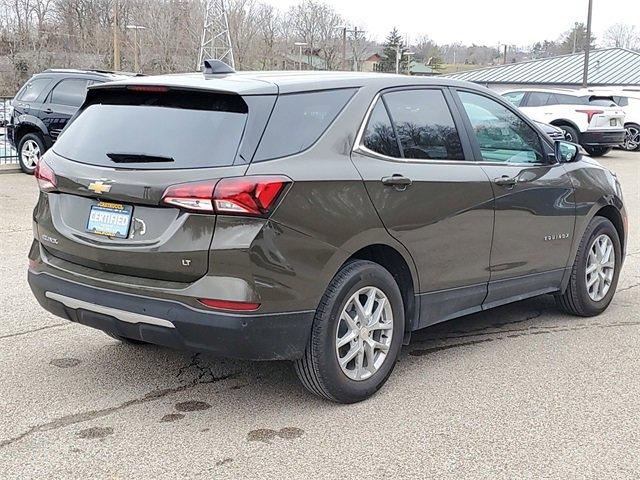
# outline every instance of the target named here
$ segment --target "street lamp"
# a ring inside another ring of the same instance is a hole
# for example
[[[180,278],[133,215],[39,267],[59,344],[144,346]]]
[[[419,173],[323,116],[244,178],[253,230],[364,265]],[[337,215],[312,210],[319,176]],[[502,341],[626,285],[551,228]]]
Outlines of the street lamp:
[[[137,35],[138,30],[143,30],[147,28],[139,25],[126,25],[125,29],[134,31],[134,69],[138,74],[139,70],[139,54],[138,33]]]
[[[306,42],[295,42],[294,45],[299,47],[299,69],[302,70],[302,49],[303,47],[308,45],[308,43]]]

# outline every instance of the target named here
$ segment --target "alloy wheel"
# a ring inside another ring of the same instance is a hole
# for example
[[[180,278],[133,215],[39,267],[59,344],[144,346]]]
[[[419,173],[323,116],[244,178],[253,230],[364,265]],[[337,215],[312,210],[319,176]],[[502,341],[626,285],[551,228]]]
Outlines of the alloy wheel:
[[[335,339],[336,353],[338,361],[343,373],[350,379],[358,381],[365,380],[375,374],[386,360],[391,344],[393,333],[393,315],[390,303],[384,292],[376,287],[369,286],[359,290],[350,297],[343,308],[337,325]]]
[[[585,272],[587,289],[589,297],[595,302],[599,302],[606,296],[610,289],[614,277],[616,262],[613,242],[608,235],[602,234],[595,239],[590,248],[587,258],[586,273]]]
[[[624,142],[622,146],[625,150],[630,151],[634,151],[640,147],[640,127],[634,126],[627,126],[625,129],[626,133]]]
[[[40,157],[40,148],[36,141],[31,139],[27,139],[22,146],[21,157],[24,167],[31,169],[35,168],[38,161]]]

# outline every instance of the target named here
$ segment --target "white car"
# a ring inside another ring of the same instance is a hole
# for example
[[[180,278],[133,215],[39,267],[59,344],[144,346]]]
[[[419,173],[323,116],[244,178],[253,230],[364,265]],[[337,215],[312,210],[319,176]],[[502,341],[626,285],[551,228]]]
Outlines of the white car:
[[[626,133],[625,140],[620,146],[627,151],[635,151],[640,150],[640,89],[618,88],[606,88],[593,88],[588,90],[598,95],[604,95],[611,96],[615,102],[617,104],[624,109],[626,115],[625,120],[625,129]]]
[[[602,95],[586,90],[577,91],[548,89],[521,89],[502,93],[503,97],[519,108],[533,120],[554,125],[564,130],[566,140],[582,145],[591,156],[601,156],[606,154],[615,146],[621,145],[624,141],[625,135],[625,111],[617,105],[611,96]]]

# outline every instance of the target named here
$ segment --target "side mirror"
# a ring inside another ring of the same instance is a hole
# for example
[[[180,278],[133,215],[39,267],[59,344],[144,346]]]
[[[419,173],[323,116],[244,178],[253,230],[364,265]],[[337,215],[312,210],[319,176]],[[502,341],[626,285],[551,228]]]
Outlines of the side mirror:
[[[558,139],[555,143],[555,156],[558,162],[563,163],[567,163],[571,162],[576,161],[579,155],[580,151],[579,145],[564,141]]]

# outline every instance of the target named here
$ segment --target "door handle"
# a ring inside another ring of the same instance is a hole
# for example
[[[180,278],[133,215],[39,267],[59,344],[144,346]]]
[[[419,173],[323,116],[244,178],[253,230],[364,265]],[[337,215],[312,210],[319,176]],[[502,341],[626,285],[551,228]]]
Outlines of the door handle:
[[[50,108],[48,108],[44,110],[44,113],[49,114],[53,113],[53,110]]]
[[[509,177],[505,175],[499,178],[494,179],[494,183],[499,186],[510,187],[511,187],[515,186],[518,182],[518,181],[517,177]]]
[[[406,187],[412,184],[412,180],[410,178],[403,176],[399,174],[394,174],[394,175],[381,178],[382,183],[387,186],[402,187]]]

